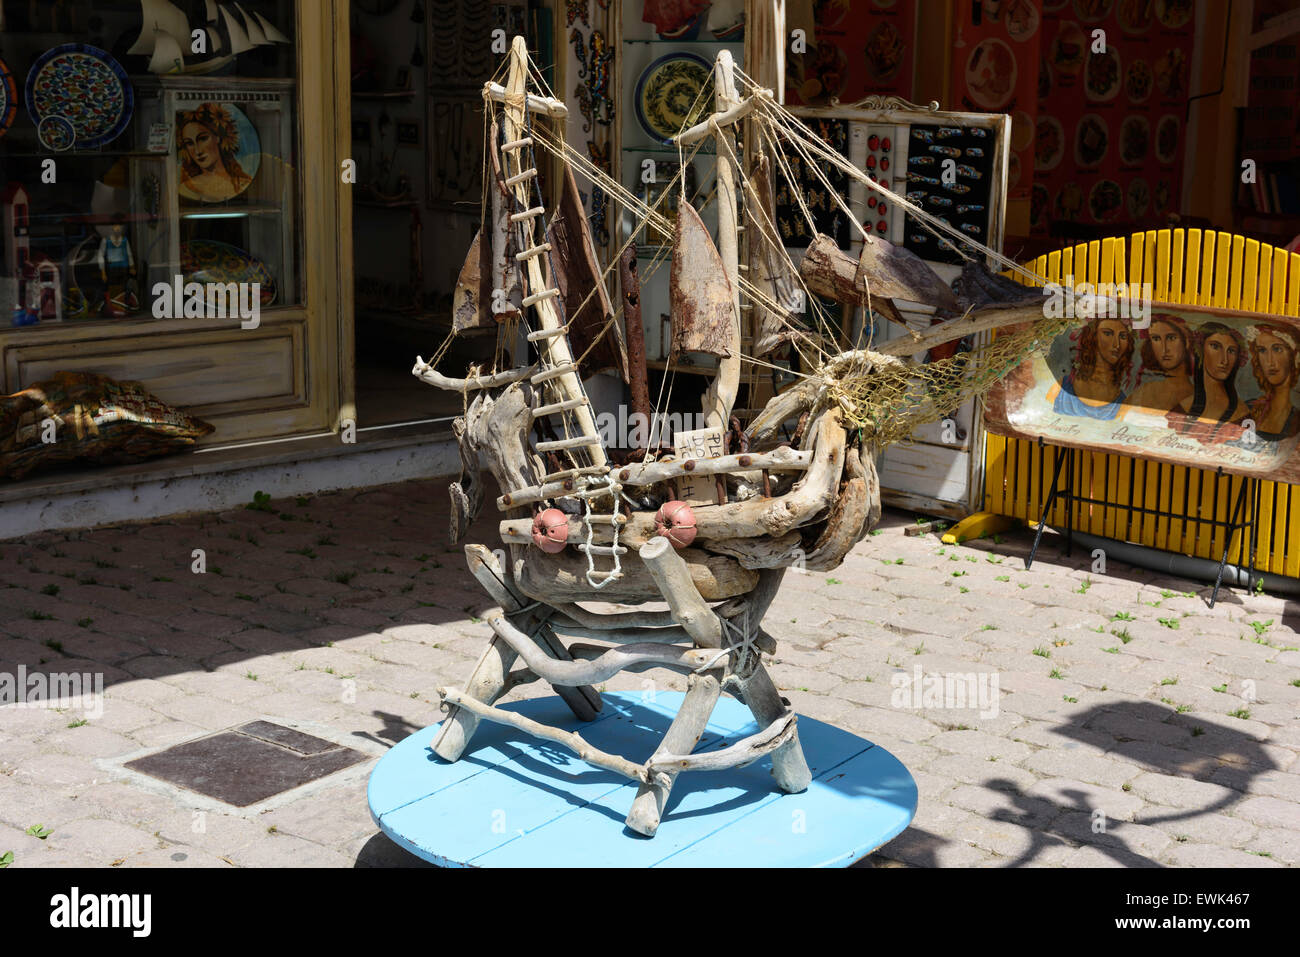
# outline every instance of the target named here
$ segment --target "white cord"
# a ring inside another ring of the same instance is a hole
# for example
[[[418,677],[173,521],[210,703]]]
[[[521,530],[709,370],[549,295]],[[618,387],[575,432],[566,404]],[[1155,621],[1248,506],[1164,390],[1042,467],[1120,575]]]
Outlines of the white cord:
[[[588,490],[602,484],[609,487],[613,498],[612,545],[611,550],[614,563],[613,571],[598,582],[593,577],[596,571],[592,549],[594,542],[594,527],[591,521],[593,513],[591,505],[593,496],[588,495],[583,498],[585,508],[584,521],[586,528],[586,552],[589,567],[586,576],[588,583],[597,590],[622,576],[619,552],[619,501],[622,494],[622,486],[608,474],[587,477],[586,484]]]

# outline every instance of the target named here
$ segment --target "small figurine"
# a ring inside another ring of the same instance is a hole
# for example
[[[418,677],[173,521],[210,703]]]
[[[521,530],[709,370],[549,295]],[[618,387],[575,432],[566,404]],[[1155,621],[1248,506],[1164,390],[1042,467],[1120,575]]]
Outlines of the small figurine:
[[[100,277],[105,283],[105,308],[111,317],[120,317],[134,311],[138,303],[131,288],[134,284],[137,271],[132,248],[125,234],[124,217],[119,214],[115,219],[109,236],[101,240],[95,260],[99,268]]]

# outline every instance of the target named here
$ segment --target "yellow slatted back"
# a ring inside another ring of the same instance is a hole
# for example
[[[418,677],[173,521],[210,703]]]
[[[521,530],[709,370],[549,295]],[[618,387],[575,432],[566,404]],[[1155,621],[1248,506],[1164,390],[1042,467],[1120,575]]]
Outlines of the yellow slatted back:
[[[1142,232],[1068,247],[1033,259],[1025,267],[1047,281],[1061,282],[1070,275],[1078,282],[1150,283],[1156,304],[1212,306],[1300,317],[1300,255],[1243,237],[1222,232],[1178,229]],[[1228,520],[1243,478],[1215,475],[1214,471],[1149,462],[1137,457],[1078,450],[1072,487],[1105,505],[1074,504],[1073,528],[1096,535],[1134,542],[1164,550],[1218,560],[1223,553],[1225,530],[1207,524],[1208,520]],[[1028,521],[1038,521],[1061,448],[989,434],[986,445],[984,510]],[[1263,572],[1300,577],[1300,486],[1262,481],[1255,567]],[[1246,544],[1241,531],[1232,534],[1228,561],[1240,562]],[[1058,500],[1047,523],[1065,527],[1065,502]],[[1128,512],[1129,505],[1174,513],[1173,519]]]

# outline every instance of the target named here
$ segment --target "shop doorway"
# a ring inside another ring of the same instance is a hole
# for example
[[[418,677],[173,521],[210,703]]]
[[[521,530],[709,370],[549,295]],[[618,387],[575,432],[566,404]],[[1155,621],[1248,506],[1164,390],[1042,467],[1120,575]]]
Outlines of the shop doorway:
[[[451,418],[462,412],[459,397],[429,387],[410,374],[417,356],[428,358],[437,352],[449,329],[451,282],[473,234],[480,192],[466,158],[444,178],[434,173],[429,166],[472,127],[473,101],[468,90],[458,111],[443,108],[426,66],[430,40],[428,19],[447,4],[431,4],[426,0],[351,0],[350,41],[351,154],[356,164],[356,182],[352,190],[353,292],[356,413],[362,430],[417,425],[436,431],[449,431]],[[472,349],[458,344],[457,354],[446,359],[462,368],[473,359]],[[462,125],[457,135],[449,127],[458,116]]]

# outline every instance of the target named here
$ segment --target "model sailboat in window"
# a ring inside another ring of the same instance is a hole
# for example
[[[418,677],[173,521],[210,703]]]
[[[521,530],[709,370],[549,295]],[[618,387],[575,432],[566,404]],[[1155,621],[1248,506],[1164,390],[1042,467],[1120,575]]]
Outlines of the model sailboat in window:
[[[514,40],[505,82],[484,87],[488,150],[482,224],[456,286],[453,336],[475,328],[497,331],[494,361],[457,379],[435,369],[443,352],[412,370],[426,383],[465,394],[466,414],[455,423],[465,470],[453,487],[452,538],[462,538],[483,500],[482,470],[490,471],[499,489],[500,542],[465,546],[471,571],[503,611],[489,620],[494,635],[464,689],[438,689],[448,713],[432,746],[445,761],[461,757],[480,719],[514,725],[569,747],[588,762],[640,782],[627,825],[642,834],[655,834],[675,775],[685,771],[724,770],[770,756],[777,788],[794,793],[810,783],[795,721],[761,662],[776,646],[762,622],[787,569],[829,571],[873,528],[881,513],[875,458],[880,449],[978,395],[1063,326],[1043,318],[1041,291],[990,274],[984,261],[1019,268],[872,180],[872,188],[957,246],[976,247],[953,290],[916,256],[863,230],[864,252],[856,262],[820,235],[796,266],[774,227],[773,180],[791,181],[788,156],[800,154],[811,168],[835,168],[867,185],[868,177],[834,152],[720,52],[714,70],[714,103],[699,103],[676,139],[683,168],[706,141],[716,152],[717,245],[679,179],[649,207],[566,143],[567,107],[546,90],[521,38]],[[678,436],[670,449],[648,437],[616,449],[603,441],[583,378],[603,368],[626,375],[638,414],[662,413],[648,406],[637,256],[631,240],[602,267],[577,198],[575,171],[605,192],[639,232],[648,224],[675,239],[669,250],[673,364],[690,352],[718,356],[718,370],[701,402],[706,428]],[[619,671],[666,667],[688,675],[688,692],[672,726],[652,756],[641,764],[595,749],[578,735],[525,721],[493,703],[517,684],[540,679],[552,684],[578,717],[591,720],[602,704],[595,686]],[[945,322],[879,346],[867,340],[844,350],[825,313],[824,298],[898,317],[894,302],[930,303]],[[744,424],[735,413],[743,361],[756,362],[783,342],[798,350],[808,373]],[[720,751],[692,753],[723,690],[749,706],[760,730]],[[585,602],[666,603],[667,610],[597,612]],[[959,340],[969,344],[936,361],[915,361],[933,347]],[[617,309],[604,285],[615,270],[622,274]],[[562,199],[552,216],[544,199],[556,192]],[[666,218],[678,190],[676,223]]]
[[[291,43],[288,37],[260,13],[246,11],[239,3],[219,3],[214,0],[203,0],[188,13],[169,0],[141,0],[141,33],[127,54],[150,57],[148,71],[155,74],[203,74],[215,72],[234,62],[235,57],[261,46]]]

